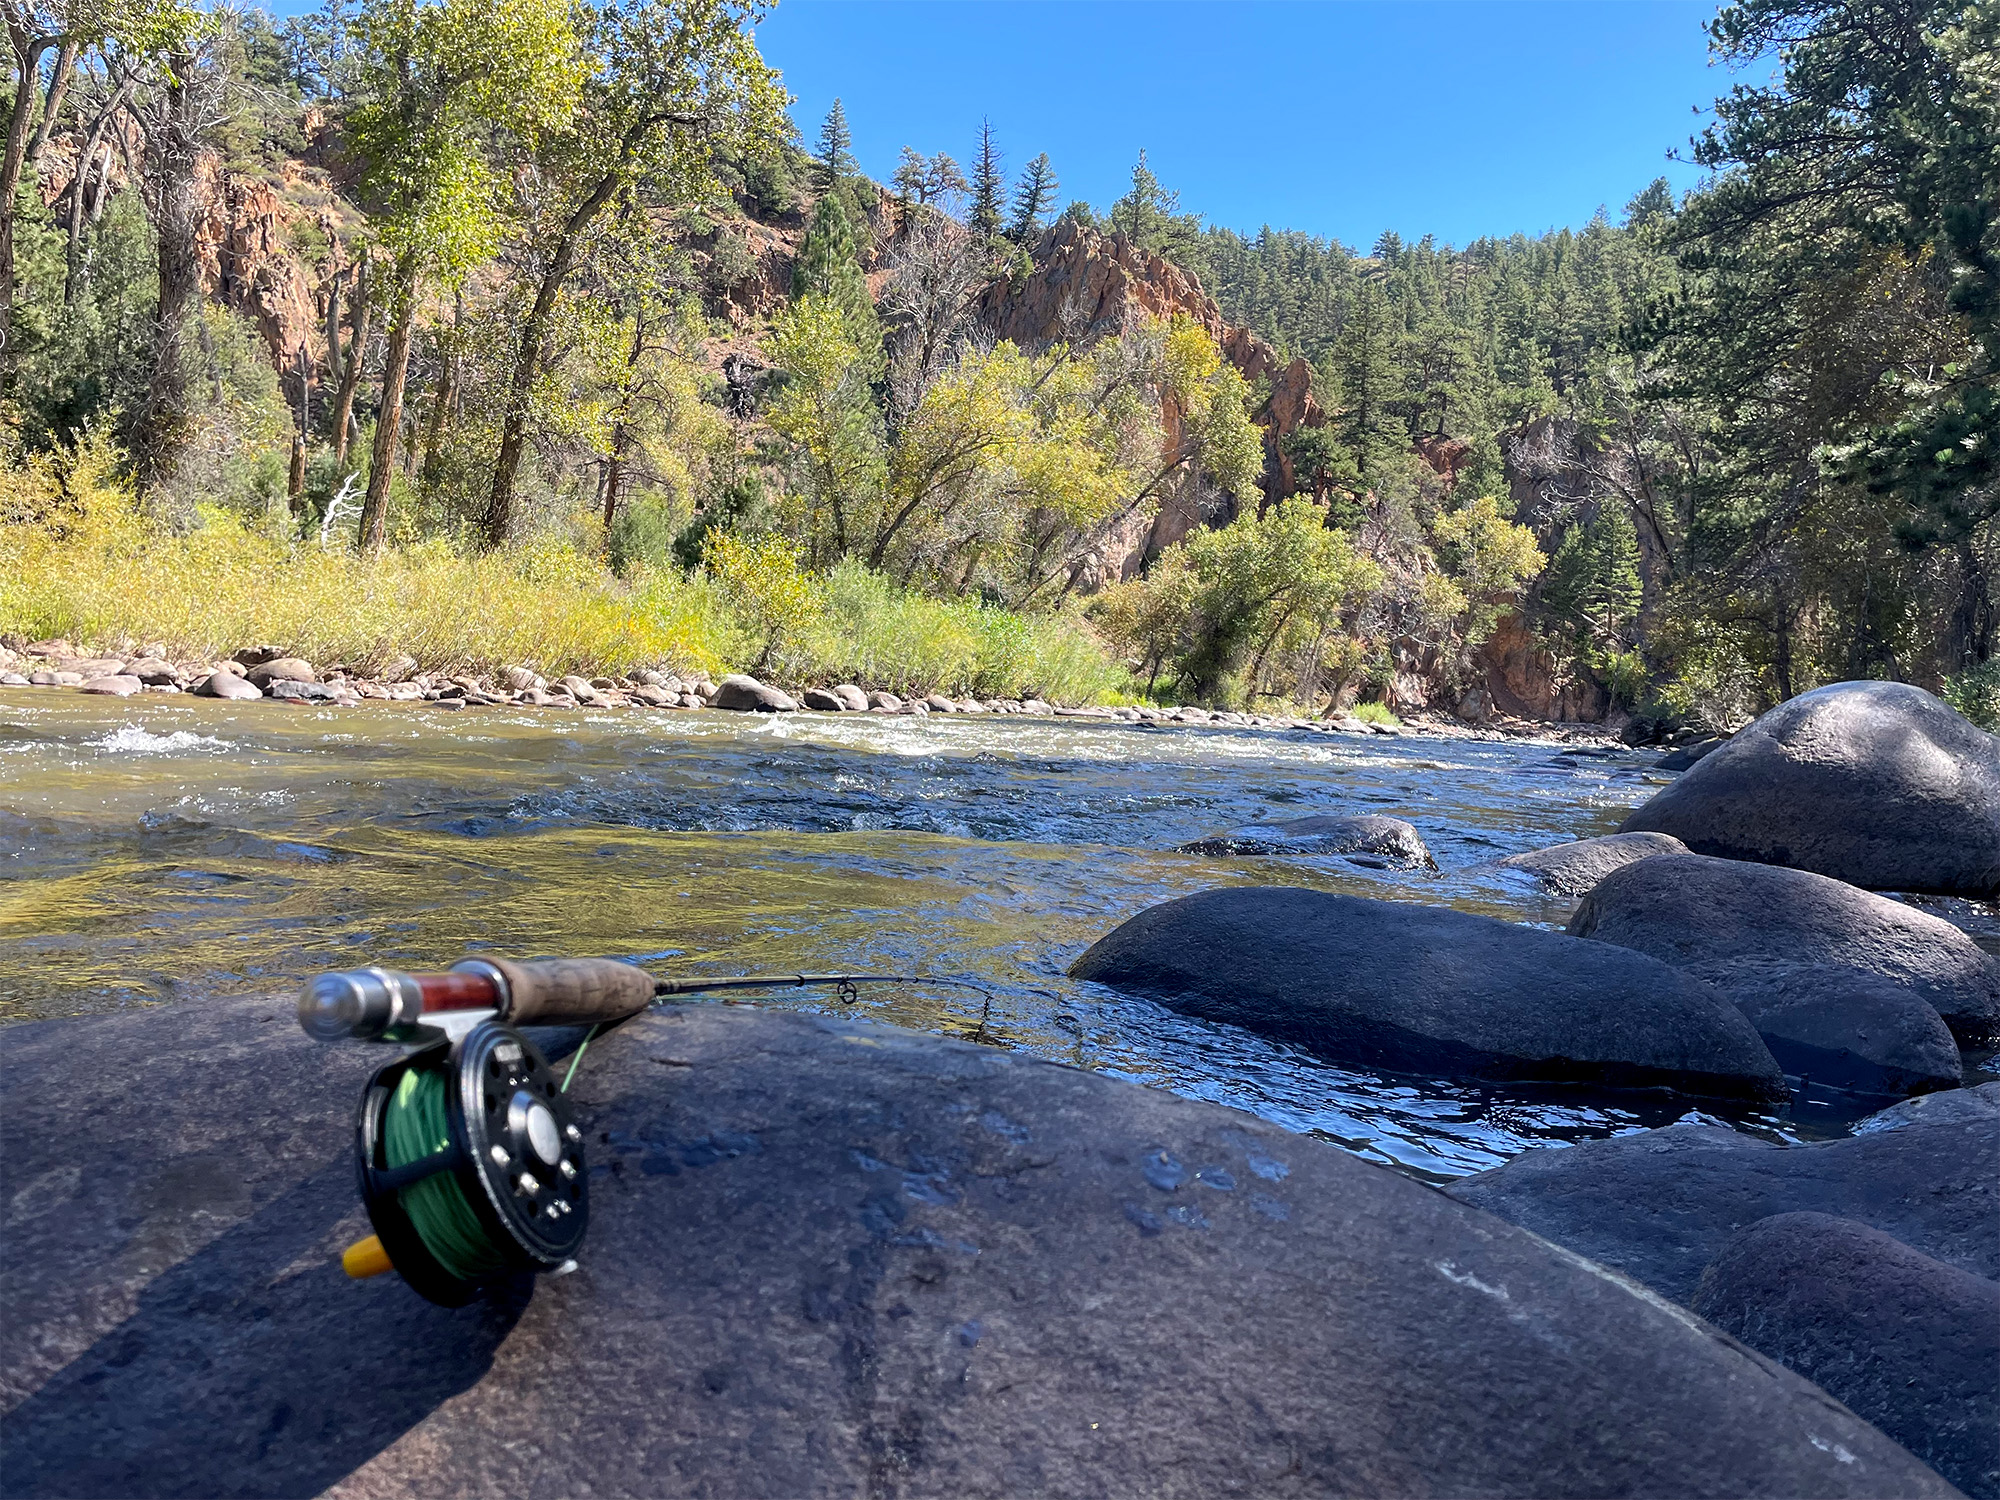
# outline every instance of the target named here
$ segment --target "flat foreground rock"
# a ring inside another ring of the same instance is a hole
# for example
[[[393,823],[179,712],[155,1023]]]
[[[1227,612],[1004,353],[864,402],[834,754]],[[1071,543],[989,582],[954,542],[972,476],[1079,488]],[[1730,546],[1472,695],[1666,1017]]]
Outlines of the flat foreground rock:
[[[502,1307],[430,1308],[393,1277],[348,1283],[334,1259],[361,1227],[348,1151],[355,1093],[379,1051],[308,1043],[281,1003],[219,1002],[12,1030],[0,1103],[17,1122],[1,1164],[11,1219],[0,1343],[8,1495],[996,1496],[1437,1495],[1948,1495],[1942,1480],[1812,1386],[1585,1263],[1407,1179],[1243,1115],[1026,1058],[860,1023],[717,1006],[653,1014],[592,1044],[575,1086],[594,1156],[593,1223],[579,1273],[537,1284]]]
[[[1790,866],[1872,889],[1983,896],[2000,890],[2000,743],[1924,690],[1895,682],[1847,682],[1804,693],[1767,712],[1629,815],[1620,831],[1665,833],[1678,837],[1697,853]]]
[[[1590,1082],[1612,1086],[1664,1086],[1721,1097],[1778,1098],[1786,1094],[1781,1072],[1748,1020],[1709,988],[1644,955],[1454,910],[1287,888],[1259,887],[1207,891],[1147,908],[1093,945],[1072,967],[1073,976],[1155,999],[1175,1010],[1298,1043],[1333,1061],[1407,1072],[1453,1076]]]
[[[1931,1259],[1888,1235],[1851,1220],[1796,1212],[1759,1221],[1734,1237],[1705,1272],[1692,1309],[1725,1331],[1815,1382],[1910,1449],[1969,1495],[1988,1500],[2000,1497],[2000,1284]]]
[[[1558,1150],[1535,1150],[1451,1185],[1449,1194],[1626,1274],[1683,1305],[1692,1299],[1703,1270],[1737,1231],[1772,1215],[1804,1211],[1852,1219],[1886,1233],[1935,1259],[1989,1279],[2000,1275],[2000,1115],[1975,1115],[1810,1145],[1780,1146],[1723,1127],[1691,1122]]]

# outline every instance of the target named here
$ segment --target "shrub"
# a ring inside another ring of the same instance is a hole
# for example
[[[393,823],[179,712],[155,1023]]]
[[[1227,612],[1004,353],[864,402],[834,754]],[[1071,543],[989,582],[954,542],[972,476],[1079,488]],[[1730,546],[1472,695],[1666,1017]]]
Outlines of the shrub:
[[[1358,703],[1350,710],[1351,716],[1365,722],[1382,724],[1393,727],[1400,725],[1402,721],[1384,704],[1380,702],[1371,701]]]
[[[1996,657],[1945,680],[1940,694],[1944,701],[1976,725],[1990,733],[2000,733],[2000,657]]]

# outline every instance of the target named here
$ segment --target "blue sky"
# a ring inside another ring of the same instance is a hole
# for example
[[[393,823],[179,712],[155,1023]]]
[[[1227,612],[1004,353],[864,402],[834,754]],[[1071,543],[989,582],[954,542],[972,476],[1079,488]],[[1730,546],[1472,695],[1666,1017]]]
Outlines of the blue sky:
[[[1083,197],[1102,209],[1123,192],[1141,146],[1162,181],[1211,222],[1253,233],[1263,223],[1336,237],[1364,251],[1384,229],[1450,241],[1584,224],[1601,203],[1613,213],[1657,175],[1684,189],[1698,180],[1694,169],[1667,161],[1729,79],[1708,63],[1703,25],[1716,6],[1687,0],[1632,0],[1628,3],[1268,3],[903,0],[783,0],[761,26],[760,46],[798,100],[793,112],[809,144],[834,96],[843,99],[862,170],[886,180],[904,144],[969,160],[982,116],[991,117],[1010,172],[1047,150],[1061,184],[1060,203]]]

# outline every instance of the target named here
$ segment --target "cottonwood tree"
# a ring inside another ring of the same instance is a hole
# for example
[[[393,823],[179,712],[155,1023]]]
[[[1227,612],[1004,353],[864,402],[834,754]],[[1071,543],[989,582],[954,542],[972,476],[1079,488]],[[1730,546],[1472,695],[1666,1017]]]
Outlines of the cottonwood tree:
[[[705,201],[717,192],[710,155],[720,148],[748,158],[773,155],[784,138],[784,93],[758,53],[752,33],[761,5],[730,0],[627,0],[592,13],[583,39],[584,77],[576,107],[562,126],[542,137],[516,197],[521,210],[510,256],[534,292],[522,320],[502,424],[501,441],[481,531],[492,546],[504,542],[512,525],[515,487],[525,443],[530,395],[546,366],[549,323],[563,289],[601,236],[607,214],[622,198],[641,211]]]
[[[362,192],[371,214],[371,235],[388,266],[383,298],[389,330],[369,482],[361,520],[361,542],[377,551],[386,545],[388,504],[410,356],[426,282],[435,277],[452,284],[493,254],[501,235],[498,199],[501,180],[486,152],[498,139],[533,143],[566,124],[576,107],[587,61],[564,0],[369,0],[352,26],[355,78],[364,100],[348,119],[351,148],[363,167]]]

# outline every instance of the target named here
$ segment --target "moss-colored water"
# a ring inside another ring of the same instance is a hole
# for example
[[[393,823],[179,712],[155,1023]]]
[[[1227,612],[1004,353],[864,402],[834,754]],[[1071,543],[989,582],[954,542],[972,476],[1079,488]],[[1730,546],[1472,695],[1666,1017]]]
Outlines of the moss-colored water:
[[[890,967],[973,978],[992,995],[925,986],[865,994],[859,1008],[888,1021],[1005,1044],[1247,1108],[1428,1175],[1447,1176],[1492,1164],[1529,1144],[1662,1123],[1686,1103],[1421,1083],[1333,1068],[1301,1052],[1070,981],[1064,971],[1087,943],[1150,902],[1227,882],[1283,882],[1451,905],[1517,920],[1563,921],[1527,884],[1472,869],[1506,853],[1609,831],[1656,783],[1646,755],[1567,756],[1545,747],[981,718],[584,714],[376,707],[348,710],[0,689],[0,1020],[21,1021],[293,986],[308,973],[367,962],[430,968],[472,950],[641,956],[682,972]],[[1171,854],[1174,844],[1253,820],[1328,811],[1394,813],[1418,825],[1445,873],[1435,877],[1364,868],[1344,860],[1220,860]],[[825,995],[761,1002],[834,1007]]]

